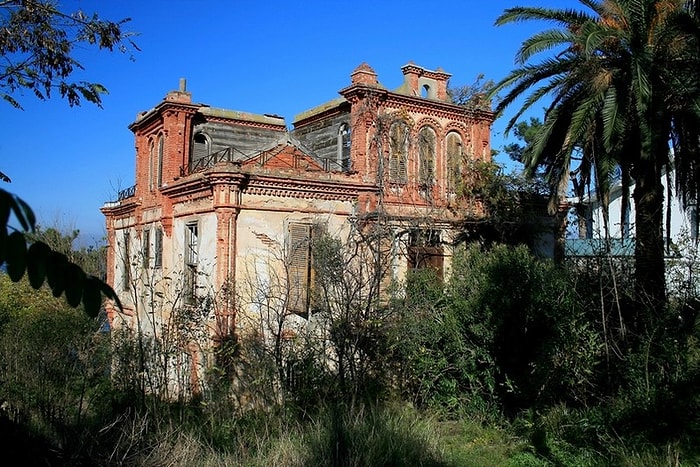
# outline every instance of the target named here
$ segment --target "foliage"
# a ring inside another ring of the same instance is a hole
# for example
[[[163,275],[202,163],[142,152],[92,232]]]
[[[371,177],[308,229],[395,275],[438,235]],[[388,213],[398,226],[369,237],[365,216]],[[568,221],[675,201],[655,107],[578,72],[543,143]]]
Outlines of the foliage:
[[[503,147],[504,152],[508,155],[511,160],[516,162],[523,163],[525,162],[525,156],[527,148],[536,141],[536,137],[542,126],[542,123],[540,119],[535,117],[530,117],[529,121],[520,121],[514,124],[513,129],[513,135],[524,144],[520,144],[519,142],[511,143]]]
[[[454,104],[462,106],[472,110],[491,111],[491,99],[489,95],[495,84],[492,80],[488,80],[484,81],[484,74],[479,74],[472,85],[464,85],[456,87],[449,87],[447,91],[449,97]]]
[[[524,41],[516,57],[520,66],[498,83],[493,92],[508,91],[495,110],[499,114],[520,97],[530,93],[507,127],[512,128],[525,111],[546,96],[551,98],[542,126],[522,157],[531,173],[542,166],[554,197],[561,197],[568,187],[570,174],[576,172],[580,189],[595,179],[598,196],[606,207],[613,173],[618,166],[622,169],[623,198],[628,199],[630,185],[634,184],[636,243],[636,284],[642,330],[648,333],[655,325],[648,309],[654,310],[665,305],[663,242],[661,237],[663,204],[662,171],[670,169],[669,136],[674,148],[674,163],[682,202],[696,204],[700,179],[695,163],[700,146],[698,131],[700,88],[696,71],[700,65],[700,33],[696,3],[683,0],[617,0],[593,1],[581,0],[587,11],[563,10],[534,7],[516,7],[508,9],[497,19],[497,25],[541,20],[553,23],[558,27],[541,32]],[[555,55],[536,63],[530,61],[540,53],[552,51]],[[580,150],[580,166],[573,167],[573,154]]]
[[[402,307],[410,317],[398,333],[408,337],[397,345],[407,374],[403,376],[410,394],[419,402],[437,403],[448,408],[467,402],[488,405],[497,397],[505,411],[514,412],[522,408],[545,406],[560,401],[578,404],[588,401],[595,389],[595,372],[602,356],[602,345],[597,334],[585,318],[582,303],[564,272],[534,258],[524,246],[515,248],[499,245],[485,252],[475,245],[455,255],[453,266],[455,273],[446,286],[447,290],[441,300],[435,300],[436,290],[430,284],[434,282],[416,277],[409,283],[411,291]]]
[[[27,234],[35,231],[35,216],[30,207],[18,197],[4,190],[0,190],[0,266],[5,264],[8,277],[16,283],[26,274],[32,288],[39,289],[46,281],[55,298],[64,295],[68,304],[76,308],[81,302],[89,316],[96,316],[102,304],[101,293],[121,307],[119,300],[112,288],[96,277],[85,273],[79,266],[69,260],[66,255],[53,250],[44,242],[36,241],[27,246]],[[24,232],[16,230],[8,232],[10,213],[12,213],[22,226]]]
[[[98,330],[98,322],[78,311],[68,308],[65,303],[56,299],[46,290],[34,291],[26,279],[13,284],[4,273],[0,278],[0,397],[3,402],[2,418],[7,417],[8,423],[19,424],[48,439],[58,440],[66,453],[80,449],[80,433],[103,415],[109,391],[109,343]]]
[[[69,13],[59,10],[56,2],[44,0],[5,0],[0,3],[0,54],[3,58],[3,64],[0,68],[0,96],[16,108],[21,108],[20,102],[12,95],[24,89],[30,90],[35,96],[42,100],[50,98],[53,89],[72,106],[80,104],[82,99],[101,106],[101,96],[107,92],[105,87],[97,83],[71,80],[72,75],[83,67],[74,56],[74,49],[91,46],[112,51],[117,49],[124,53],[137,48],[129,38],[132,34],[124,32],[123,28],[130,19],[123,19],[115,22],[102,19],[96,14],[87,14],[81,10]]]

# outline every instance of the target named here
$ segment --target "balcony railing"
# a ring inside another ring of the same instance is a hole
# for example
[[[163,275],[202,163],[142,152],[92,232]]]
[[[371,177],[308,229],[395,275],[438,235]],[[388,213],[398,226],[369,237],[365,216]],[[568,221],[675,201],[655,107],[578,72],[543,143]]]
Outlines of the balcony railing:
[[[217,163],[226,162],[233,162],[242,158],[240,157],[236,158],[234,153],[238,153],[245,157],[245,154],[232,147],[228,147],[202,158],[190,162],[188,166],[188,170],[187,174],[190,174],[200,172],[212,167]]]
[[[136,185],[134,185],[130,187],[119,191],[118,194],[118,201],[121,201],[134,196],[135,194],[136,189]]]

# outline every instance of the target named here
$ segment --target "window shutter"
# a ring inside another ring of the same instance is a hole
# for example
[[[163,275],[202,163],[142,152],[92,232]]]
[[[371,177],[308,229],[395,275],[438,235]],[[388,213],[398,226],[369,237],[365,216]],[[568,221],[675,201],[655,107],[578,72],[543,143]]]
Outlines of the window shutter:
[[[310,248],[311,226],[308,224],[298,224],[294,223],[289,226],[288,280],[289,278],[288,306],[291,311],[302,314],[307,314],[308,298],[308,291],[310,276]]]
[[[447,138],[447,161],[448,167],[447,182],[448,190],[453,193],[458,189],[461,176],[461,165],[462,161],[461,142],[461,138],[455,133],[450,133]]]
[[[389,171],[389,181],[395,183],[406,183],[407,179],[407,160],[408,138],[408,126],[403,122],[397,122],[392,125],[390,131],[390,148]]]

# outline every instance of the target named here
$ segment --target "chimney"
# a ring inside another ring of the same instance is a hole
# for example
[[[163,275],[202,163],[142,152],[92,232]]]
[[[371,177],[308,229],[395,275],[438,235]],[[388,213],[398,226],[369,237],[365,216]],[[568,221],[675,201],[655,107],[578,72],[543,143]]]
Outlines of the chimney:
[[[179,87],[177,91],[171,91],[166,95],[165,99],[166,101],[182,103],[191,103],[191,93],[187,92],[186,87],[186,78],[180,78],[179,83]]]

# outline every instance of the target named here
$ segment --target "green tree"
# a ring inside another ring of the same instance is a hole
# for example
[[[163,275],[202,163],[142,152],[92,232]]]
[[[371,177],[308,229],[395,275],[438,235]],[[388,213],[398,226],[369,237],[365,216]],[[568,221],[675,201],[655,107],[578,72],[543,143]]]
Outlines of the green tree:
[[[543,166],[548,183],[559,188],[557,195],[568,186],[577,148],[581,157],[577,173],[580,186],[593,179],[600,193],[605,194],[617,165],[621,168],[624,187],[634,186],[636,238],[635,277],[637,296],[651,310],[663,307],[666,298],[664,264],[662,170],[670,168],[669,143],[673,144],[677,180],[686,204],[698,200],[700,173],[696,163],[700,142],[700,90],[697,73],[700,63],[697,5],[683,0],[579,0],[589,11],[518,7],[506,10],[496,21],[497,25],[537,20],[547,21],[559,26],[536,34],[524,41],[517,55],[519,66],[495,86],[494,92],[508,90],[495,112],[500,113],[520,97],[527,95],[525,102],[506,127],[511,130],[523,113],[546,96],[551,98],[542,127],[522,157],[531,172]],[[556,54],[537,63],[531,61],[536,54],[551,51]],[[647,327],[651,316],[640,316],[638,326]]]
[[[66,13],[58,9],[56,2],[48,0],[0,0],[0,52],[3,58],[0,64],[0,97],[18,109],[22,108],[14,95],[23,90],[29,90],[41,100],[51,97],[52,90],[56,90],[71,106],[78,105],[84,100],[101,106],[101,95],[108,91],[98,83],[72,80],[73,72],[84,68],[72,54],[77,46],[94,46],[102,49],[127,51],[137,49],[122,28],[129,18],[116,22],[102,20],[96,14],[88,15],[79,10],[72,13]],[[0,189],[0,266],[4,265],[9,277],[16,282],[27,273],[31,287],[38,288],[46,281],[55,296],[65,295],[67,302],[74,307],[83,302],[86,312],[96,315],[101,304],[101,292],[119,303],[114,291],[95,276],[89,275],[62,253],[56,251],[42,241],[35,241],[28,246],[27,236],[35,231],[36,223],[33,211],[20,197]],[[20,228],[12,228],[9,224],[11,212],[20,224]],[[10,182],[8,176],[0,172],[0,180]]]
[[[67,100],[70,106],[79,105],[83,99],[101,107],[101,96],[108,91],[100,83],[72,80],[73,72],[84,68],[73,55],[74,48],[87,45],[110,50],[117,49],[125,53],[138,47],[128,38],[133,34],[123,31],[123,26],[131,19],[127,18],[116,22],[102,19],[96,14],[87,14],[81,10],[68,13],[59,10],[56,2],[49,0],[2,0],[0,4],[0,53],[3,59],[0,65],[0,96],[14,106],[21,109],[20,102],[12,95],[23,89],[29,90],[41,100],[51,97],[52,91],[56,91]]]

